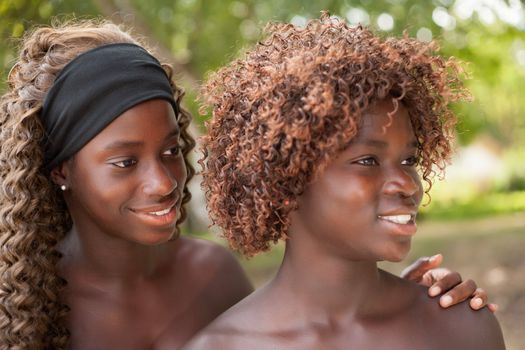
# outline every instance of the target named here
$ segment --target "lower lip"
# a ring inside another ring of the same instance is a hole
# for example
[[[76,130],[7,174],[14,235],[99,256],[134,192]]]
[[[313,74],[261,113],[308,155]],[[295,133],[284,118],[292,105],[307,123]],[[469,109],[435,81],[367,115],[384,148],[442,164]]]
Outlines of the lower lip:
[[[176,223],[177,213],[176,206],[173,206],[168,213],[164,214],[165,215],[158,216],[154,214],[150,214],[145,212],[140,212],[131,210],[134,214],[140,218],[140,220],[151,226],[157,226],[161,227],[171,225]]]
[[[379,221],[382,225],[386,226],[391,233],[395,235],[406,236],[414,236],[417,230],[417,227],[416,222],[412,221],[406,224],[400,224],[389,221],[383,219],[379,219]]]

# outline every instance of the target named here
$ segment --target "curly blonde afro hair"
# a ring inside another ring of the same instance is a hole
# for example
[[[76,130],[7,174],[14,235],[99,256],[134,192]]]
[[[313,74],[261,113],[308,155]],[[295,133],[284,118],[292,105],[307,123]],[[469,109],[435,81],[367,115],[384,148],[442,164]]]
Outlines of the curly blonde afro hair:
[[[297,207],[297,199],[305,188],[350,141],[357,133],[363,113],[373,104],[385,98],[391,98],[396,109],[400,102],[407,108],[419,144],[421,176],[431,188],[434,173],[443,169],[451,153],[451,139],[456,118],[449,108],[450,102],[469,97],[461,82],[462,72],[456,62],[436,55],[437,46],[433,43],[424,43],[408,37],[382,39],[362,26],[352,27],[324,12],[320,19],[310,21],[305,28],[283,23],[270,24],[266,29],[267,37],[244,56],[211,75],[202,90],[203,108],[211,107],[213,115],[207,126],[208,134],[203,140],[203,185],[212,222],[220,227],[232,247],[248,256],[269,249],[270,244],[286,238],[290,222],[289,213]]]
[[[62,23],[49,27],[36,28],[25,35],[20,48],[20,54],[8,77],[8,89],[0,98],[0,349],[64,349],[68,348],[69,334],[65,322],[69,308],[62,296],[67,283],[59,274],[58,266],[61,256],[56,246],[73,224],[60,191],[43,169],[44,160],[42,143],[46,134],[40,118],[43,102],[56,77],[66,64],[82,53],[100,46],[113,43],[139,43],[129,33],[108,21],[87,20]],[[188,172],[188,181],[194,173],[188,155],[194,145],[194,141],[187,131],[192,116],[182,108],[179,123],[181,129],[182,151]],[[175,100],[179,105],[184,93],[173,81],[173,73],[170,65],[162,65],[169,77]],[[191,195],[185,184],[182,205],[190,200]],[[183,206],[178,224],[185,218],[186,212]]]

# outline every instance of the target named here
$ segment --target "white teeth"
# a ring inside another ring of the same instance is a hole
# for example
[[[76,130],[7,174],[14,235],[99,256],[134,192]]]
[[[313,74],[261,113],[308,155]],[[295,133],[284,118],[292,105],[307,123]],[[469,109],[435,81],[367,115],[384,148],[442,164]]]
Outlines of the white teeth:
[[[412,215],[408,214],[404,215],[400,215],[386,216],[379,216],[379,218],[384,220],[399,224],[406,224],[410,222],[412,217]]]
[[[149,212],[149,214],[159,216],[166,215],[171,209],[172,208],[168,208],[166,209],[161,211],[155,212]]]

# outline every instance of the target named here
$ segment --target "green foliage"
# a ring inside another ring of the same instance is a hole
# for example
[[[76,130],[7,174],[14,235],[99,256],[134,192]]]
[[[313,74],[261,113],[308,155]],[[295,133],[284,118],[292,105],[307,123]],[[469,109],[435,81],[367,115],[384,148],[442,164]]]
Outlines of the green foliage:
[[[422,1],[414,0],[335,0],[325,1],[321,7],[318,3],[306,0],[293,1],[269,0],[264,2],[253,0],[226,0],[218,1],[196,0],[134,0],[106,1],[123,12],[122,17],[140,18],[159,42],[170,50],[177,61],[197,81],[202,80],[208,71],[216,69],[242,52],[243,48],[256,42],[261,36],[261,30],[268,21],[291,21],[295,23],[318,17],[321,10],[328,10],[333,14],[354,22],[362,22],[387,35],[400,35],[406,30],[411,36],[422,35],[422,28],[442,43],[444,54],[457,57],[469,63],[468,68],[473,77],[468,83],[477,102],[456,106],[462,117],[459,129],[459,135],[462,142],[469,142],[478,134],[487,130],[504,145],[513,145],[525,138],[525,129],[520,119],[525,111],[525,101],[520,94],[525,88],[525,34],[522,30],[497,20],[491,24],[482,23],[479,19],[483,16],[476,12],[468,18],[463,19],[454,14],[460,1],[448,0]],[[4,38],[18,38],[28,28],[34,24],[48,23],[52,17],[58,14],[96,15],[104,10],[100,2],[71,0],[0,0],[0,35]],[[0,44],[0,59],[5,72],[13,60],[13,42],[3,40]],[[188,102],[191,111],[196,112],[197,104]],[[196,91],[189,91],[192,97],[196,96]],[[129,20],[131,26],[137,21]],[[110,11],[109,16],[113,18],[114,13]],[[439,13],[443,20],[437,20]]]
[[[71,16],[74,12],[77,16],[97,15],[99,13],[90,1],[54,0],[0,0],[0,39],[0,60],[2,77],[0,80],[0,92],[3,91],[4,84],[7,74],[15,59],[17,41],[21,38],[25,31],[37,25],[49,24],[54,16],[65,15]]]
[[[516,191],[514,192],[506,192],[478,194],[469,198],[459,199],[455,199],[448,201],[434,201],[428,206],[423,208],[419,214],[422,219],[427,220],[461,220],[461,219],[482,217],[492,215],[498,215],[519,212],[525,212],[525,191]]]
[[[320,10],[328,10],[333,14],[355,22],[362,22],[387,35],[400,35],[405,31],[412,36],[430,34],[442,44],[442,51],[445,55],[457,57],[467,63],[467,69],[471,74],[471,79],[467,82],[476,102],[455,106],[460,115],[459,135],[461,143],[469,143],[479,134],[487,131],[504,146],[525,144],[525,126],[520,120],[525,111],[525,100],[521,95],[525,88],[525,35],[523,30],[497,20],[490,24],[482,23],[482,13],[475,12],[468,18],[461,18],[454,14],[458,1],[448,0],[425,1],[411,0],[353,1],[333,0],[324,2],[322,7],[311,1],[287,1],[225,0],[221,1],[189,0],[172,1],[164,0],[133,0],[133,4],[146,22],[150,23],[156,36],[174,52],[176,58],[186,64],[192,75],[200,80],[210,71],[224,64],[243,52],[245,48],[261,38],[261,30],[268,21],[289,21],[300,23],[319,16]],[[379,25],[381,19],[391,19],[393,28],[386,30]],[[495,16],[495,11],[484,8]],[[443,17],[440,22],[439,13]]]
[[[505,14],[490,6],[504,6],[505,2],[474,2],[463,0],[330,0],[320,3],[307,0],[269,0],[265,1],[247,0],[93,0],[89,1],[71,0],[0,0],[0,36],[0,59],[3,71],[0,89],[14,58],[14,43],[31,25],[49,23],[53,16],[74,13],[78,16],[102,14],[114,20],[116,11],[125,22],[148,36],[152,36],[172,54],[176,62],[181,84],[186,87],[187,95],[185,104],[193,113],[200,128],[208,116],[200,116],[196,100],[198,83],[206,77],[207,72],[214,70],[236,57],[261,38],[263,26],[270,21],[288,21],[298,24],[319,16],[321,9],[352,22],[367,24],[383,35],[401,35],[404,31],[423,40],[434,38],[441,44],[443,54],[456,57],[463,61],[471,77],[466,83],[473,93],[474,102],[454,105],[460,116],[458,135],[461,143],[468,144],[480,135],[489,135],[504,149],[525,150],[525,97],[525,13],[523,8]],[[520,167],[511,168],[505,183],[497,183],[497,190],[523,190],[525,175]],[[464,4],[477,7],[465,15]],[[514,13],[520,13],[521,18],[511,20]]]

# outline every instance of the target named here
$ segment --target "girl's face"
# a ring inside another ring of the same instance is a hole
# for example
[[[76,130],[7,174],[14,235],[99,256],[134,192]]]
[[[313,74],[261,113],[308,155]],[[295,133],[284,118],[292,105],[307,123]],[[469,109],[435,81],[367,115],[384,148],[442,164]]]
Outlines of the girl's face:
[[[305,191],[299,199],[299,208],[292,216],[292,228],[297,227],[314,239],[315,245],[320,249],[326,250],[328,254],[342,256],[351,260],[379,260],[400,261],[410,249],[411,238],[416,232],[416,214],[422,198],[422,185],[416,169],[418,158],[418,146],[406,108],[401,103],[390,121],[387,113],[395,109],[389,98],[374,105],[364,116],[361,128],[350,144]],[[292,240],[302,238],[292,236]]]
[[[180,206],[187,175],[186,169],[180,146],[180,130],[171,105],[163,100],[152,100],[139,104],[122,114],[80,150],[65,166],[67,184],[70,189],[66,192],[66,200],[76,227],[80,227],[88,232],[95,230],[133,242],[152,245],[165,242],[173,237],[180,212]]]

